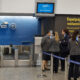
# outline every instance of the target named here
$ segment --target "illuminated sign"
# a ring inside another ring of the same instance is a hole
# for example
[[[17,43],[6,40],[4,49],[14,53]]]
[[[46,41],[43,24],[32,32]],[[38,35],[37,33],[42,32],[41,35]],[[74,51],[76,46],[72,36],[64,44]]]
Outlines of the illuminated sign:
[[[54,13],[54,3],[37,3],[37,13],[52,13],[50,14]]]

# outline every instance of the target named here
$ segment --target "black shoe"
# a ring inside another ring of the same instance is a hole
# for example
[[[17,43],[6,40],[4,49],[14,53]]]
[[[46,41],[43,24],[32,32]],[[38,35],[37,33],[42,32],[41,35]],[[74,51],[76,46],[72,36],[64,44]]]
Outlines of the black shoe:
[[[46,68],[45,69],[45,70],[50,71],[50,69]]]
[[[74,80],[77,80],[77,78],[74,78]]]
[[[68,78],[68,80],[71,80],[71,78]]]
[[[61,71],[65,71],[65,69],[61,69]]]
[[[55,71],[55,73],[58,73],[58,71]]]
[[[45,72],[45,69],[43,69],[42,72]]]
[[[58,73],[58,71],[53,71],[53,73]]]

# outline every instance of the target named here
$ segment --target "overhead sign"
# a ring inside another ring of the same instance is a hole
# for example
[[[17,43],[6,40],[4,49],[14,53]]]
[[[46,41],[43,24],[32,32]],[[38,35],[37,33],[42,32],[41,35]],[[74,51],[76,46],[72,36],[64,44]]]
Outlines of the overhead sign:
[[[54,4],[52,3],[37,3],[37,13],[54,13]]]
[[[50,17],[55,16],[55,0],[36,0],[35,7],[35,16],[42,17],[49,17],[52,16]]]

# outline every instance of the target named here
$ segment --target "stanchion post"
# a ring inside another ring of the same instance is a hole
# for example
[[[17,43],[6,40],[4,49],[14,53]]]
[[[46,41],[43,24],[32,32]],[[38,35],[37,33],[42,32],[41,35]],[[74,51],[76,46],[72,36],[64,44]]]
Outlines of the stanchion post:
[[[17,68],[18,64],[18,49],[15,49],[15,65]]]
[[[53,80],[53,54],[51,52],[51,80]]]
[[[39,78],[44,78],[44,77],[48,77],[45,74],[44,75],[42,70],[42,53],[41,53],[41,74],[40,75],[38,75]],[[42,52],[42,51],[41,51]]]
[[[3,50],[4,50],[3,46],[1,46],[1,67],[3,67]]]
[[[34,45],[32,45],[34,44],[30,45],[30,54],[31,52],[30,57],[30,66],[33,66],[33,58],[34,52],[33,48],[34,50]]]
[[[65,80],[68,80],[68,58],[66,56],[65,61]]]

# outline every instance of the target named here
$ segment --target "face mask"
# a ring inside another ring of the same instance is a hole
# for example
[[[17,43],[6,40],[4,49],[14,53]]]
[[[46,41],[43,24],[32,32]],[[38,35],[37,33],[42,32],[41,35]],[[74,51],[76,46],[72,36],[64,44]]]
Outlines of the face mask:
[[[54,31],[50,30],[50,35],[51,33],[50,38],[51,40],[53,37],[53,32]]]
[[[53,32],[54,31],[50,30],[50,34],[53,34]]]
[[[52,39],[52,36],[50,36],[50,39]]]
[[[77,42],[78,41],[78,37],[76,37]]]
[[[50,36],[50,39],[53,39],[54,37],[52,33]]]

